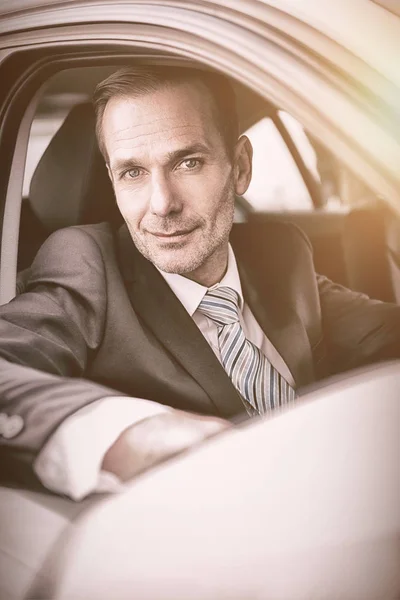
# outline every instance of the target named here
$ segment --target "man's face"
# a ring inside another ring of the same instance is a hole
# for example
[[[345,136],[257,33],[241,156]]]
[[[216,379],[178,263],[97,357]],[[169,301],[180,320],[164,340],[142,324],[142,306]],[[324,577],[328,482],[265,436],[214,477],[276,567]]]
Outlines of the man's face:
[[[134,243],[142,254],[163,271],[185,275],[206,285],[212,285],[221,277],[226,266],[228,239],[233,219],[235,193],[242,194],[249,183],[244,184],[243,169],[235,163],[242,161],[243,150],[235,150],[236,159],[230,159],[222,137],[216,124],[211,95],[202,83],[184,83],[163,87],[152,93],[130,98],[113,98],[107,105],[103,118],[103,135],[108,158],[108,166],[119,208],[127,224]],[[250,142],[245,138],[238,145],[243,147]]]

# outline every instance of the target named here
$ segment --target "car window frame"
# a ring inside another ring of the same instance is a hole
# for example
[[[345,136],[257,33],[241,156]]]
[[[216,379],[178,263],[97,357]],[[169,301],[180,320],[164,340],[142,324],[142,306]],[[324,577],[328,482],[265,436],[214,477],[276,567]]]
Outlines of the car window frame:
[[[322,209],[324,205],[320,184],[315,178],[306,164],[289,131],[283,122],[279,115],[278,109],[273,116],[272,119],[288,149],[300,173],[311,198],[314,209]]]
[[[279,115],[279,108],[269,106],[266,110],[258,113],[257,118],[248,125],[248,129],[260,122],[263,119],[270,119],[275,126],[292,159],[307,190],[311,199],[312,209],[318,210],[323,208],[324,204],[320,184],[316,179],[306,164],[291,135],[289,131],[283,122]],[[259,211],[254,210],[253,213],[258,214]]]

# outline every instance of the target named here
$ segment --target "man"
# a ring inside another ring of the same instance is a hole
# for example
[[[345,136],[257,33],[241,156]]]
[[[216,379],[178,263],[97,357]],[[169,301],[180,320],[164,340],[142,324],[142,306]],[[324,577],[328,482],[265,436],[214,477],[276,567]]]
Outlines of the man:
[[[32,265],[26,292],[1,309],[1,408],[2,478],[34,486],[38,480],[48,488],[78,500],[94,490],[112,489],[144,469],[229,427],[229,422],[244,415],[267,414],[272,408],[293,404],[298,389],[320,377],[367,363],[400,356],[400,307],[370,300],[315,275],[309,243],[295,227],[274,224],[233,229],[229,246],[236,195],[244,194],[251,180],[251,144],[245,136],[238,138],[233,91],[224,79],[214,74],[187,69],[145,67],[119,71],[98,86],[95,96],[98,139],[126,226],[115,236],[106,224],[61,230],[47,240]]]

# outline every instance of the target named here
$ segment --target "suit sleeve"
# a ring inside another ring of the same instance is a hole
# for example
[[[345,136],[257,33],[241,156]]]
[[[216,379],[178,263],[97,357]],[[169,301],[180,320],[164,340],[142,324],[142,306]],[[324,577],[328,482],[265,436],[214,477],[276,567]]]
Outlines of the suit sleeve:
[[[337,373],[376,362],[400,358],[400,306],[371,299],[366,295],[351,291],[319,275],[318,282],[321,308],[322,324],[332,373]]]
[[[70,415],[85,406],[104,397],[121,396],[121,393],[82,379],[88,362],[101,343],[103,333],[107,298],[104,265],[100,249],[96,241],[88,232],[78,228],[69,228],[53,234],[44,244],[33,263],[26,292],[0,308],[0,412],[8,418],[16,417],[23,426],[17,435],[7,438],[0,436],[0,479],[31,483],[35,480],[31,464],[42,447],[62,422]]]

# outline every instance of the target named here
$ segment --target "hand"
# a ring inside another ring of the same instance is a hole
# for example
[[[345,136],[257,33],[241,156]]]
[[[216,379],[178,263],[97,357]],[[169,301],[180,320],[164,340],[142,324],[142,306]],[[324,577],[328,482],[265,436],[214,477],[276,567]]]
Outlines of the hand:
[[[136,424],[125,429],[103,458],[102,469],[117,475],[121,481],[127,481],[142,471],[195,445],[232,427],[230,423],[220,418],[198,415],[178,410],[173,410],[145,419]]]

